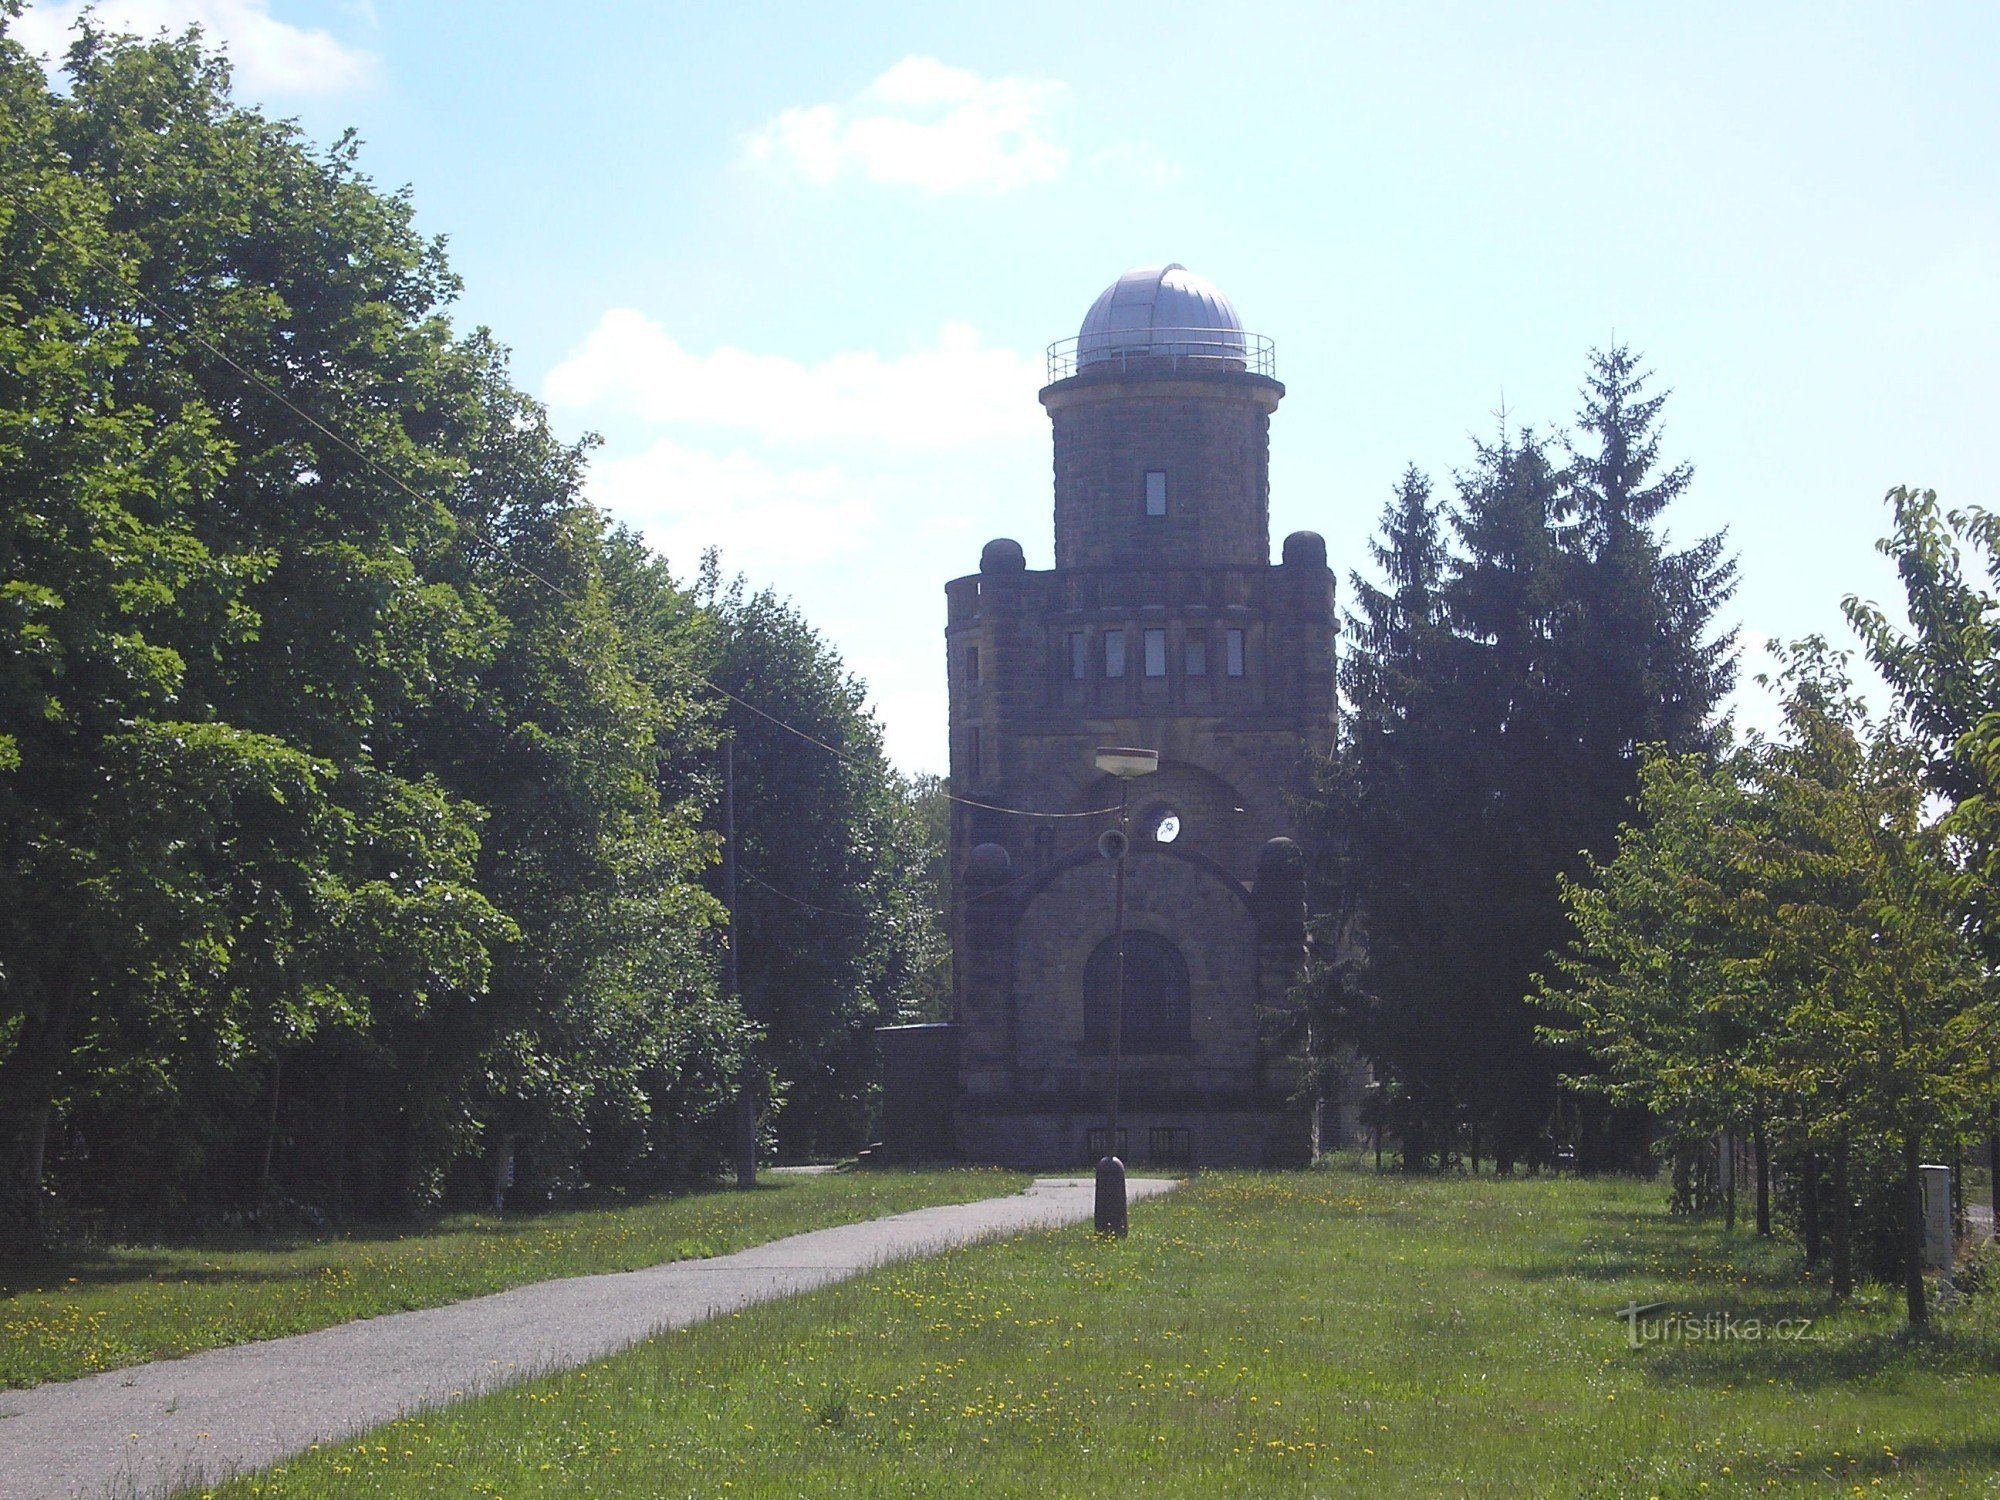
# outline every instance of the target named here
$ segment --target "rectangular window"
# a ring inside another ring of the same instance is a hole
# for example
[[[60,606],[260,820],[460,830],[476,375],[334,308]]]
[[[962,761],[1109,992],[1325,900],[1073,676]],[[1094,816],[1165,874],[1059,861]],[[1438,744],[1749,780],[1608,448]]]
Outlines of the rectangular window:
[[[1086,1139],[1086,1155],[1092,1161],[1101,1160],[1107,1153],[1108,1134],[1105,1126],[1088,1127]],[[1128,1132],[1121,1126],[1117,1132],[1117,1149],[1121,1159],[1127,1150]]]
[[[1236,628],[1226,630],[1226,674],[1231,677],[1241,677],[1245,674],[1244,631]]]
[[[1206,636],[1201,634],[1189,635],[1186,644],[1186,675],[1196,677],[1205,676],[1207,671],[1206,654]]]
[[[1112,678],[1122,678],[1125,674],[1126,644],[1126,632],[1122,629],[1108,630],[1104,639],[1105,649],[1105,676]]]
[[[982,775],[981,760],[981,730],[974,726],[967,733],[966,741],[967,753],[967,772],[969,777],[976,780]]]
[[[969,646],[964,649],[964,681],[969,685],[977,685],[980,681],[980,655],[978,646]]]
[[[1186,1127],[1155,1127],[1150,1128],[1148,1134],[1150,1164],[1184,1166],[1191,1163],[1191,1130]]]
[[[1164,517],[1167,513],[1167,474],[1163,471],[1146,471],[1145,476],[1145,515],[1152,517]]]
[[[1068,633],[1069,675],[1072,680],[1084,680],[1088,675],[1088,661],[1087,638],[1084,632],[1077,631]]]
[[[1167,669],[1167,632],[1162,628],[1146,628],[1143,633],[1144,661],[1144,674],[1148,677],[1165,677]]]

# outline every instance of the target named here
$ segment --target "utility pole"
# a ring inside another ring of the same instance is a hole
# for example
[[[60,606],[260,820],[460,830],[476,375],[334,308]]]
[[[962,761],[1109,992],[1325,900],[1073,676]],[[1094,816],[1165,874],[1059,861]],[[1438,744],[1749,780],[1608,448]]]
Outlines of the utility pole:
[[[1130,843],[1128,824],[1130,779],[1157,771],[1159,756],[1157,750],[1131,747],[1098,747],[1093,761],[1097,769],[1120,779],[1119,826],[1100,835],[1097,849],[1114,864],[1114,923],[1115,959],[1111,1002],[1110,1061],[1105,1149],[1097,1165],[1093,1223],[1097,1233],[1124,1237],[1128,1228],[1126,1169],[1118,1150],[1126,957],[1125,910],[1125,865]]]
[[[725,982],[728,995],[741,1006],[737,911],[737,843],[735,827],[733,734],[725,734],[722,743],[723,777],[723,876],[724,900],[727,912]],[[756,1069],[747,1044],[740,1072],[735,1118],[736,1185],[740,1191],[756,1188],[757,1111],[754,1089]]]
[[[1105,1155],[1122,1158],[1118,1143],[1121,1085],[1122,1040],[1126,973],[1125,880],[1129,840],[1128,823],[1129,779],[1120,777],[1119,831],[1121,836],[1119,852],[1114,864],[1115,959],[1113,988],[1114,1004],[1110,1043],[1110,1080]],[[1118,1232],[1124,1232],[1121,1214]]]

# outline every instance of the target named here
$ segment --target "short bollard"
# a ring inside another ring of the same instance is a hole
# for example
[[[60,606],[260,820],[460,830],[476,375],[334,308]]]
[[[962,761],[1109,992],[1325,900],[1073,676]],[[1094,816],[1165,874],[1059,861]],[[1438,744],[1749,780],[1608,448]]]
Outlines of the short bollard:
[[[1097,1164],[1095,1199],[1094,1226],[1097,1233],[1125,1237],[1127,1232],[1127,1208],[1126,1177],[1124,1165],[1116,1156],[1108,1155]]]

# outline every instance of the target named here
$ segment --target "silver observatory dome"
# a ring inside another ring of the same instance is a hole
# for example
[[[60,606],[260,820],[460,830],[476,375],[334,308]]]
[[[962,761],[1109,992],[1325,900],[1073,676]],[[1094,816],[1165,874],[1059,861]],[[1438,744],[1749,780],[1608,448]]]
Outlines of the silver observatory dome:
[[[1076,338],[1050,346],[1048,375],[1052,383],[1093,368],[1164,364],[1250,371],[1269,376],[1275,372],[1271,341],[1246,332],[1230,300],[1211,283],[1177,263],[1128,270],[1100,294],[1087,313]]]

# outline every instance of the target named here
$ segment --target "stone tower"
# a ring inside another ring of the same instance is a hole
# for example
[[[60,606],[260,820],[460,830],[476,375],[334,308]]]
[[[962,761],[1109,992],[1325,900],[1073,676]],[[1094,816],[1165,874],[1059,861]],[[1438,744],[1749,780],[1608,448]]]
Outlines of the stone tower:
[[[947,584],[951,788],[960,799],[953,816],[955,1023],[883,1037],[887,1070],[886,1155],[917,1155],[912,1138],[951,1136],[956,1154],[975,1161],[1077,1167],[1103,1155],[1114,988],[1113,868],[1094,845],[1116,820],[1121,784],[1093,767],[1098,745],[1157,748],[1159,772],[1130,782],[1119,1154],[1130,1164],[1267,1166],[1305,1164],[1315,1147],[1313,1111],[1296,1102],[1286,991],[1303,959],[1304,895],[1289,798],[1304,789],[1306,752],[1330,750],[1335,724],[1333,581],[1319,536],[1296,532],[1269,562],[1268,424],[1283,396],[1269,340],[1245,332],[1228,301],[1204,280],[1172,265],[1128,272],[1096,299],[1077,337],[1050,348],[1050,382],[1039,395],[1053,422],[1055,568],[1031,573],[1015,540],[988,542],[977,573]]]

